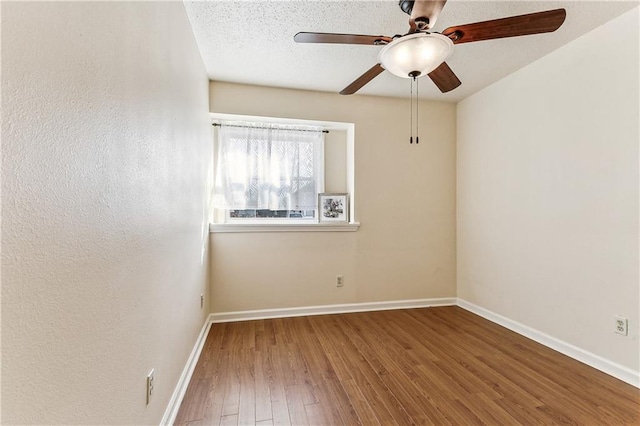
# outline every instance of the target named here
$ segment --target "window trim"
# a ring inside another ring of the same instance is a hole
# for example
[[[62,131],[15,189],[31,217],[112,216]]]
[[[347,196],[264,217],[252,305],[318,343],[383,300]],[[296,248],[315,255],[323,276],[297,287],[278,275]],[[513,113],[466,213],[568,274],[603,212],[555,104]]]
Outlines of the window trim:
[[[249,233],[282,232],[354,232],[358,230],[360,226],[359,222],[333,224],[335,223],[290,223],[270,224],[257,223],[249,224],[229,223],[219,224],[211,223],[209,227],[210,233]]]

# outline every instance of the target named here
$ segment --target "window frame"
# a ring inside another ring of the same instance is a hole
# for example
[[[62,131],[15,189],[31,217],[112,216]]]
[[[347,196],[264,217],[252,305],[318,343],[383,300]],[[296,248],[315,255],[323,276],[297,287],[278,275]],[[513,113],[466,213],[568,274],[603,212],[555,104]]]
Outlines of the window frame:
[[[266,223],[319,223],[319,210],[316,202],[315,208],[280,210],[252,208],[244,209],[220,209],[224,211],[224,223],[255,223],[259,224]],[[319,143],[309,141],[302,137],[294,142],[296,144],[306,144],[306,146],[311,146],[313,163],[312,172],[311,176],[298,176],[292,179],[291,183],[297,183],[298,189],[305,185],[301,185],[302,182],[312,185],[315,189],[312,200],[317,201],[318,193],[318,189],[324,191],[325,148],[324,136]],[[231,217],[231,212],[237,210],[274,211],[285,211],[290,212],[303,210],[308,211],[313,211],[313,217],[303,218],[279,217],[251,217],[247,218],[237,217]],[[271,143],[279,143],[279,140],[272,140],[268,138],[252,139],[258,147],[271,145]],[[258,126],[272,124],[276,125],[281,124],[283,127],[289,125],[284,123],[266,123],[259,121],[255,122]],[[254,183],[260,183],[259,178],[253,176],[249,179]],[[245,127],[240,124],[236,125],[231,127],[249,128],[253,127],[249,125]],[[216,142],[219,144],[220,140],[218,135]],[[291,130],[294,134],[297,130]],[[302,159],[298,155],[297,160]],[[329,132],[323,129],[322,132]],[[306,132],[306,130],[301,130],[301,132]],[[235,121],[233,123],[240,123]]]
[[[355,190],[355,157],[354,153],[355,137],[355,124],[346,122],[321,121],[290,118],[283,118],[217,113],[211,113],[212,123],[220,123],[224,121],[238,121],[259,122],[290,125],[305,125],[320,126],[329,131],[333,130],[344,131],[346,135],[346,190],[349,200],[349,221],[345,223],[320,223],[316,206],[314,219],[270,218],[249,218],[245,219],[229,218],[229,210],[210,208],[210,225],[209,229],[211,233],[246,232],[352,232],[359,230],[360,223],[356,221]],[[214,140],[214,156],[217,152],[217,132],[211,132]],[[322,156],[323,167],[326,167],[325,155],[327,147],[323,147]],[[215,171],[210,174],[212,191]]]

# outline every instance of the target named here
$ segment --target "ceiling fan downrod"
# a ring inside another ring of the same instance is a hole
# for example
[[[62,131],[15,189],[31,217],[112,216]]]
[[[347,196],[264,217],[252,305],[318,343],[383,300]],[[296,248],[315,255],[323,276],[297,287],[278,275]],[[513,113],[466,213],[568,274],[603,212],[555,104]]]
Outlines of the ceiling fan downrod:
[[[402,11],[407,14],[411,16],[413,11],[415,0],[400,0],[399,5]],[[417,30],[423,30],[429,26],[429,17],[425,16],[419,16],[421,17],[416,17],[414,21],[417,28]]]

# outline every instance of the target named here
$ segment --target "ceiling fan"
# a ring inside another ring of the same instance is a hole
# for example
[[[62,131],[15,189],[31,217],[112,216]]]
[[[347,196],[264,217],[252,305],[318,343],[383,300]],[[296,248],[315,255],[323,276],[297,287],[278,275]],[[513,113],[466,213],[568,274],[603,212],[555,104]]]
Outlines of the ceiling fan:
[[[443,94],[459,86],[461,82],[445,61],[451,54],[455,44],[551,32],[559,28],[565,20],[566,12],[563,8],[450,27],[440,33],[430,32],[447,0],[400,0],[399,5],[402,11],[410,15],[408,33],[391,37],[366,35],[305,32],[299,32],[293,37],[296,43],[319,43],[376,45],[384,46],[378,57],[378,63],[364,73],[340,92],[343,96],[353,94],[385,70],[404,78],[417,78],[427,74]]]

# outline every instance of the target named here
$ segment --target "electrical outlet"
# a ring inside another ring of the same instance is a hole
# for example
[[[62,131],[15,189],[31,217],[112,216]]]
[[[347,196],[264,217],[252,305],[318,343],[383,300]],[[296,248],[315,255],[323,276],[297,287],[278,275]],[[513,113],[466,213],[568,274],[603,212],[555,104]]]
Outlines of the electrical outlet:
[[[343,287],[344,285],[344,277],[342,275],[338,275],[337,277],[336,275],[336,286],[339,287]]]
[[[204,294],[201,294],[200,299],[200,306],[202,310],[204,306]]]
[[[620,316],[615,316],[615,333],[620,334],[626,336],[628,335],[628,319],[624,317]]]
[[[146,385],[146,404],[148,405],[153,394],[154,388],[154,377],[155,373],[154,369],[152,369],[147,376]]]

